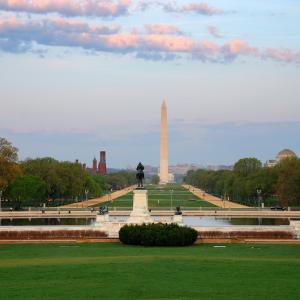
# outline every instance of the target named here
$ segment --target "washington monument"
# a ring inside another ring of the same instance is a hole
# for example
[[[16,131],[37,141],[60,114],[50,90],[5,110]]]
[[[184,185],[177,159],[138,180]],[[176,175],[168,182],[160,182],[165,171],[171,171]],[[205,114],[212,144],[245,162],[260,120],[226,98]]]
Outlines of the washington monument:
[[[168,151],[167,130],[167,108],[166,103],[164,100],[161,106],[161,131],[160,152],[160,175],[159,173],[160,180],[160,184],[165,184],[169,182],[168,161]]]

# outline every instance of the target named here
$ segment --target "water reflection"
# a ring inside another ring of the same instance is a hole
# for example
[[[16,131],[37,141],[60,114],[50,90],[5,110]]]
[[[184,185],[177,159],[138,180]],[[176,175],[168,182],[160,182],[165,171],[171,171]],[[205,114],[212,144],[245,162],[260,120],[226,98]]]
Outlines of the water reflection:
[[[90,225],[93,221],[93,219],[85,218],[63,218],[59,219],[55,218],[33,218],[31,219],[2,219],[0,224],[3,226],[25,226],[46,225]]]
[[[184,225],[191,226],[203,226],[207,227],[222,226],[236,226],[234,225],[241,226],[245,225],[251,226],[251,225],[255,226],[259,225],[264,226],[270,226],[289,225],[289,218],[221,218],[211,217],[187,216],[183,216],[183,221]],[[171,217],[164,217],[154,216],[153,219],[158,222],[169,222],[171,219]],[[126,216],[114,216],[110,217],[110,221],[126,221],[128,217]]]
[[[266,226],[270,226],[289,225],[289,219],[285,218],[227,218],[205,217],[194,217],[190,216],[192,217],[183,217],[183,221],[185,225],[192,226],[205,226],[209,227],[220,226],[234,226],[236,225],[241,226],[246,225],[250,226],[252,225],[256,226],[259,225]]]
[[[290,224],[289,219],[285,218],[222,218],[210,217],[188,216],[184,216],[183,221],[184,225],[191,226],[204,226],[208,227],[221,226],[240,226],[247,225],[249,226],[254,225],[269,226],[288,225]],[[94,223],[96,219],[88,218],[63,218],[59,219],[55,218],[40,218],[34,219],[0,219],[0,225],[5,226],[25,226],[32,225],[30,226],[39,225],[90,225]],[[110,221],[126,221],[129,216],[110,216]],[[171,217],[162,217],[157,216],[153,217],[154,221],[167,222],[171,222]]]

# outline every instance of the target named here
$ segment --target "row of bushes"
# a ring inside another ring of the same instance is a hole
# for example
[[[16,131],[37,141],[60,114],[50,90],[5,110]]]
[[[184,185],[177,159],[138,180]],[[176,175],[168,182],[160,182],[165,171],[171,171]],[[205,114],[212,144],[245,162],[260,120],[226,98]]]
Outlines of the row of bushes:
[[[192,245],[196,240],[198,235],[197,231],[191,228],[187,227],[178,226],[177,224],[163,224],[159,223],[155,224],[130,225],[126,225],[121,228],[119,232],[119,237],[121,242],[125,244],[133,245],[154,246],[183,246]]]

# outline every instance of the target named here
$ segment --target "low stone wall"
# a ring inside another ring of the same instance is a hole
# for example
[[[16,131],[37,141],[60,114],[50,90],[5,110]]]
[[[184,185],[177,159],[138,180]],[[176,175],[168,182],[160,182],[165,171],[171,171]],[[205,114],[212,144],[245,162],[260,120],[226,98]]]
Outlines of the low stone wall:
[[[0,240],[75,240],[98,239],[102,239],[107,237],[107,234],[105,232],[91,228],[74,228],[70,227],[58,228],[48,227],[40,228],[26,227],[4,227],[0,228]]]
[[[116,228],[114,228],[113,235],[108,235],[108,231],[103,228],[88,226],[0,226],[0,242],[11,241],[20,241],[24,242],[35,241],[80,241],[103,242],[109,242],[111,239],[117,242],[118,232],[121,226],[120,224],[116,224]],[[236,242],[241,242],[249,240],[257,240],[272,241],[276,240],[297,241],[297,233],[289,226],[242,226],[240,227],[194,227],[198,232],[198,242]]]
[[[290,232],[284,231],[275,231],[271,232],[259,231],[233,231],[229,232],[211,231],[206,231],[208,232],[203,232],[199,233],[199,238],[204,239],[272,239],[270,240],[279,239],[294,239],[294,235]]]
[[[274,240],[278,239],[283,240],[287,240],[296,239],[297,236],[290,226],[245,226],[241,227],[214,227],[210,228],[206,227],[197,227],[195,228],[198,232],[200,239],[236,239],[240,240],[255,239]]]

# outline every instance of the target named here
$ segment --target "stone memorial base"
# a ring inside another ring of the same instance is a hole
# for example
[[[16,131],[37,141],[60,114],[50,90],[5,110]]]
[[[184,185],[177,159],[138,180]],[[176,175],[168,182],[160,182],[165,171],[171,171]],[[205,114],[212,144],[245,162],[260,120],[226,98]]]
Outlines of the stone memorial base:
[[[179,225],[183,225],[183,218],[182,214],[180,215],[174,215],[172,221],[174,222],[172,223],[177,223]]]
[[[133,197],[133,209],[127,221],[127,224],[138,224],[149,223],[153,223],[153,219],[151,217],[148,207],[148,197],[147,190],[141,189],[137,189],[133,191],[134,196]]]
[[[95,224],[93,225],[98,226],[100,226],[104,224],[105,223],[109,223],[110,219],[109,221],[109,214],[107,214],[101,215],[97,214]]]

